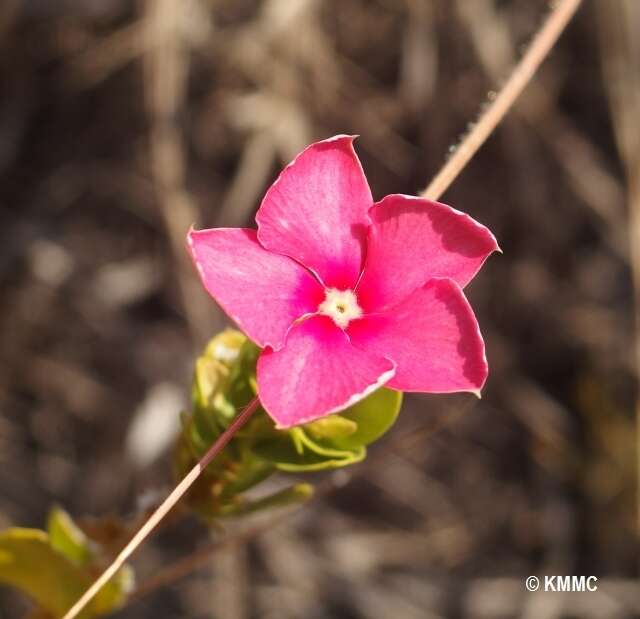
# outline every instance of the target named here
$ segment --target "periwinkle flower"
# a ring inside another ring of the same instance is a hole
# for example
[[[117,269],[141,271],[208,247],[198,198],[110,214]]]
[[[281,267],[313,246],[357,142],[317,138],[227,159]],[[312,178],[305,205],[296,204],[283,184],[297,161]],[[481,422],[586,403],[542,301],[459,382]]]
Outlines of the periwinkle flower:
[[[188,238],[191,254],[207,291],[250,338],[263,348],[257,367],[258,393],[263,406],[281,429],[318,419],[352,405],[382,385],[402,391],[441,393],[465,391],[479,394],[488,374],[483,340],[473,312],[462,290],[498,245],[491,232],[469,216],[443,204],[418,197],[394,194],[374,203],[365,175],[353,148],[353,136],[340,135],[308,146],[282,173],[266,193],[256,217],[259,230],[226,228],[191,231]]]

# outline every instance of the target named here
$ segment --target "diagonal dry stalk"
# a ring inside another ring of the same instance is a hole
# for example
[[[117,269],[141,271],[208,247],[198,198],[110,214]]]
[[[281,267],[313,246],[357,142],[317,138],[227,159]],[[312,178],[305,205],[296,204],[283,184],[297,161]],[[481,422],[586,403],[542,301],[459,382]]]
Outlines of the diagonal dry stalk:
[[[598,230],[609,249],[626,261],[628,257],[627,232],[623,214],[624,194],[622,184],[609,170],[602,153],[580,131],[572,118],[557,105],[559,94],[557,79],[551,71],[544,80],[533,81],[528,87],[527,95],[512,111],[542,139],[555,157],[555,161],[562,169],[576,196],[591,210],[591,214],[598,223]],[[495,82],[499,81],[515,63],[517,44],[505,12],[500,9],[493,0],[480,0],[470,3],[465,0],[456,0],[457,13],[468,32],[470,41],[487,76]],[[517,139],[518,126],[511,125],[513,139]]]
[[[456,178],[507,113],[553,47],[580,4],[582,0],[559,0],[535,36],[530,46],[503,87],[472,129],[460,144],[453,155],[421,195],[431,199],[438,199]],[[62,619],[74,619],[87,606],[102,587],[109,581],[188,490],[204,469],[248,419],[259,405],[256,397],[219,438],[201,460],[174,489],[111,564],[65,615]]]
[[[549,16],[532,41],[527,51],[515,68],[507,81],[471,130],[457,147],[454,154],[442,168],[421,195],[426,198],[437,199],[443,194],[472,158],[507,113],[533,76],[542,62],[549,53],[580,4],[582,0],[563,0],[556,4]]]

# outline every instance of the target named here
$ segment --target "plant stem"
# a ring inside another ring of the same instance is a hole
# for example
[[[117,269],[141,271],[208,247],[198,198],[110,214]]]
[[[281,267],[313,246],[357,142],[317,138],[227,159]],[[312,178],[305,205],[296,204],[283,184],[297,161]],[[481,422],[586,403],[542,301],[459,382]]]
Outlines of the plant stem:
[[[87,606],[99,591],[117,572],[160,522],[170,511],[189,489],[201,473],[224,448],[240,428],[242,428],[259,406],[259,399],[257,395],[216,440],[205,454],[149,518],[114,560],[101,575],[78,600],[68,612],[64,615],[63,619],[74,619]]]
[[[555,5],[549,16],[532,41],[526,53],[511,74],[508,80],[472,129],[457,147],[454,154],[442,168],[421,195],[426,198],[436,200],[442,195],[471,159],[507,113],[533,76],[554,45],[581,3],[581,0],[560,0]]]
[[[261,534],[272,530],[275,526],[283,521],[283,514],[279,512],[276,516],[237,535],[231,536],[221,540],[212,542],[200,547],[185,557],[176,561],[165,568],[160,570],[136,587],[128,599],[126,604],[137,600],[160,588],[168,586],[206,564],[210,561],[211,555],[215,552],[234,547],[238,547],[248,542]],[[296,506],[291,513],[296,512],[301,508]]]

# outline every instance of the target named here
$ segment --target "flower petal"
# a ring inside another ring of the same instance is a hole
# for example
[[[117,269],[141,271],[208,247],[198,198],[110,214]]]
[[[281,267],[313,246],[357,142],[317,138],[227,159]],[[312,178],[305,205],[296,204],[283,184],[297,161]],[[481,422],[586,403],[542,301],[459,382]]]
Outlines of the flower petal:
[[[316,315],[294,325],[289,332],[284,346],[279,352],[265,349],[258,360],[257,379],[261,403],[280,429],[286,428],[313,420],[343,409],[355,403],[388,381],[394,375],[394,364],[381,355],[362,351],[351,344],[346,334],[329,317]]]
[[[367,351],[386,356],[396,363],[396,373],[386,386],[399,390],[440,393],[468,391],[478,394],[488,375],[488,369],[483,342],[475,316],[459,285],[450,279],[434,279],[415,291],[399,304],[381,314],[368,316],[350,323],[347,331],[353,344]]]
[[[358,285],[358,299],[364,310],[375,311],[395,304],[431,278],[442,277],[451,278],[463,287],[473,278],[489,255],[499,249],[495,238],[489,230],[469,216],[441,203],[415,197],[396,194],[387,196],[373,207],[369,213],[373,223],[369,230],[366,261],[362,279]]]
[[[258,238],[265,248],[294,258],[316,273],[326,286],[344,289],[354,287],[361,272],[367,226],[369,221],[367,213],[373,202],[369,187],[361,166],[353,148],[353,136],[340,135],[311,145],[286,167],[267,192],[256,216],[259,229]]]
[[[257,240],[255,229],[220,229],[192,230],[187,237],[192,257],[207,291],[248,336],[261,347],[268,346],[278,349],[283,345],[288,329],[295,320],[305,314],[315,312],[325,296],[323,289],[310,272],[290,258],[265,250]]]

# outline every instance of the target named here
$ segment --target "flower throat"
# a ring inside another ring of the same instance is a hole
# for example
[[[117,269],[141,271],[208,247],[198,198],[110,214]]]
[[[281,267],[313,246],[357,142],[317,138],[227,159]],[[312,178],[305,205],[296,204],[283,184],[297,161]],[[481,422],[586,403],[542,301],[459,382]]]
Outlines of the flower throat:
[[[318,307],[319,313],[326,315],[333,319],[336,324],[344,330],[352,319],[356,319],[362,316],[362,310],[358,304],[356,294],[351,290],[339,290],[335,288],[330,288],[326,290],[326,295],[324,300]]]

